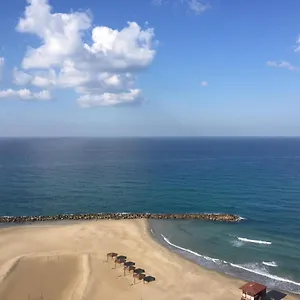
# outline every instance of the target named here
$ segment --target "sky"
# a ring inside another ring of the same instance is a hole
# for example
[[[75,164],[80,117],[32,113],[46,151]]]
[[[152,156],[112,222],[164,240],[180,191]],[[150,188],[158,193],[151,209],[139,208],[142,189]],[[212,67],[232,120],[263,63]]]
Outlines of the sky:
[[[37,136],[290,136],[300,136],[300,0],[142,0],[71,0],[10,0],[0,4],[0,136],[10,137]]]

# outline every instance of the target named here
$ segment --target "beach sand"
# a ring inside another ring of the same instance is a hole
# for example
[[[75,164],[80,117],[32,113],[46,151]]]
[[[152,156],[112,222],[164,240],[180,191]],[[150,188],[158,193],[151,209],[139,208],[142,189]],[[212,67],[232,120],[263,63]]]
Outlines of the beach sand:
[[[47,299],[69,299],[73,291],[76,287],[76,283],[80,280],[79,275],[81,270],[79,269],[80,256],[74,255],[55,255],[51,256],[30,256],[21,258],[14,263],[12,270],[0,286],[0,299],[14,300],[19,299],[38,299],[42,298]]]
[[[111,221],[91,221],[72,223],[54,223],[4,228],[0,229],[0,300],[7,300],[70,300],[120,299],[124,300],[177,299],[187,300],[194,299],[221,299],[225,300],[240,299],[241,295],[239,288],[244,282],[203,268],[186,260],[155,242],[149,235],[145,220],[129,220]],[[115,252],[126,255],[128,259],[136,262],[136,266],[145,269],[147,274],[155,277],[157,281],[146,284],[139,282],[134,285],[132,274],[123,275],[123,267],[117,265],[116,270],[113,261],[106,262],[106,256],[107,252]],[[292,295],[288,295],[285,300],[299,299],[299,297]]]

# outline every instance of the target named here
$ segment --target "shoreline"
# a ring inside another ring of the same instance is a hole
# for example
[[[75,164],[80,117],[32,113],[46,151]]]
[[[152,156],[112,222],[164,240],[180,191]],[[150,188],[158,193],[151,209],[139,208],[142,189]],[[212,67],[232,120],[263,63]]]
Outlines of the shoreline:
[[[166,246],[167,244],[166,242],[165,246],[163,243],[161,243],[155,238],[153,233],[151,232],[152,228],[151,229],[150,224],[146,219],[144,225],[147,232],[149,238],[160,247],[167,250],[168,251],[172,254],[177,256],[180,259],[182,259],[189,262],[205,271],[210,272],[214,272],[219,275],[226,277],[224,278],[228,277],[234,280],[238,280],[244,282],[242,283],[246,283],[246,281],[238,277],[228,274],[223,273],[213,269],[206,268],[203,266],[194,261],[194,260],[183,255],[178,252],[170,250],[172,249]]]
[[[191,299],[195,298],[206,299],[239,299],[241,295],[239,288],[244,281],[216,271],[207,269],[160,244],[151,234],[149,221],[144,220],[105,220],[99,221],[55,223],[36,223],[25,225],[0,227],[0,281],[3,265],[13,259],[30,256],[35,257],[43,255],[75,255],[79,261],[84,260],[88,267],[84,267],[85,274],[82,283],[79,278],[70,278],[70,287],[75,285],[71,280],[79,280],[81,283],[76,295],[84,295],[89,299],[95,299],[99,297],[108,297],[116,299],[141,299],[150,299],[154,298],[159,299]],[[103,259],[110,250],[127,255],[129,259],[136,261],[137,265],[144,268],[148,274],[156,277],[156,282],[148,284],[131,287],[132,277],[128,276],[120,276],[122,270],[112,270],[109,264],[103,263]],[[285,299],[300,299],[296,295],[288,294]],[[2,284],[0,282],[0,297]],[[101,283],[99,288],[99,277]],[[15,270],[9,273],[14,274]]]
[[[203,269],[208,271],[212,271],[217,273],[237,280],[241,280],[245,283],[249,281],[254,281],[263,284],[267,286],[268,290],[274,289],[289,294],[294,295],[300,298],[300,283],[288,278],[282,278],[277,276],[270,273],[260,273],[253,270],[247,269],[241,265],[236,264],[228,261],[222,261],[221,259],[208,256],[195,251],[190,248],[186,248],[179,244],[175,244],[172,242],[161,233],[156,231],[154,228],[151,228],[151,223],[147,220],[148,226],[149,234],[151,238],[159,245],[167,249],[172,253],[174,253],[183,259],[187,260]],[[292,285],[293,287],[298,286],[295,290],[291,290],[275,286],[282,283],[287,283]],[[270,283],[273,279],[275,283]]]

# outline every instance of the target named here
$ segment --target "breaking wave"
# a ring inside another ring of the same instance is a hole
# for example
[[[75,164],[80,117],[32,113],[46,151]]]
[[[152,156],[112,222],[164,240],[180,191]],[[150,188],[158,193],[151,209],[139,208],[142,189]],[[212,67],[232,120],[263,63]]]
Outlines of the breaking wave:
[[[267,266],[273,267],[277,267],[279,266],[275,263],[277,262],[272,261],[268,262],[263,261],[262,263]]]
[[[162,233],[161,235],[162,237],[166,243],[176,248],[189,253],[199,257],[201,257],[207,260],[215,262],[221,262],[221,260],[214,258],[209,257],[204,255],[202,255],[196,252],[186,248],[181,247],[170,242],[169,239],[167,239]]]
[[[240,237],[238,237],[238,241],[239,240],[243,242],[253,243],[260,244],[270,245],[273,243],[269,241],[257,240],[256,240]]]
[[[242,270],[260,276],[264,277],[266,282],[271,285],[276,286],[280,288],[292,291],[293,293],[300,294],[300,283],[294,281],[290,279],[271,274],[268,271],[264,266],[268,266],[277,267],[277,263],[273,261],[267,262],[252,263],[244,264],[236,264],[232,263],[222,260],[203,255],[200,254],[194,251],[177,245],[173,243],[167,238],[162,234],[160,235],[166,243],[171,246],[182,251],[203,259],[212,263],[214,263],[216,269],[231,275],[236,274],[236,269]],[[260,241],[254,241],[260,244],[270,243],[272,242]],[[240,275],[237,276],[240,277]]]
[[[272,279],[276,281],[289,283],[293,285],[299,286],[300,288],[300,283],[298,282],[292,281],[292,280],[277,276],[278,275],[273,275],[265,272],[261,270],[255,268],[251,268],[247,267],[247,266],[230,263],[230,265],[237,268],[242,269],[249,272],[254,273],[261,276],[266,277],[270,279]],[[299,295],[299,292],[298,293]]]

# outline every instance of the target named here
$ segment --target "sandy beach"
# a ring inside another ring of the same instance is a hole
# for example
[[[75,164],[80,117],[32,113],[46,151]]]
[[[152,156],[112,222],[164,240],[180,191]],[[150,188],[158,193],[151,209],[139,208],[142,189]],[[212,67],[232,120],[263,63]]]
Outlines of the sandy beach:
[[[184,259],[155,242],[149,235],[145,221],[139,220],[121,220],[119,221],[90,221],[73,223],[39,224],[6,228],[0,229],[0,300],[6,300],[27,299],[60,300],[128,299],[132,300],[163,299],[222,299],[226,300],[240,299],[241,295],[240,287],[244,282],[200,267],[195,264]],[[124,276],[122,265],[116,267],[112,261],[106,262],[106,256],[107,252],[115,252],[126,255],[128,259],[135,262],[137,267],[145,269],[147,275],[151,275],[156,278],[155,282],[144,284],[140,282],[134,283],[132,275],[128,273]],[[286,300],[299,299],[299,297],[292,295],[287,295]]]

